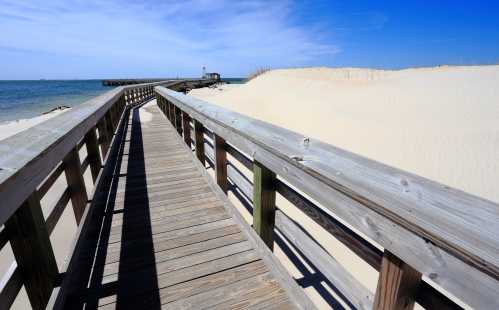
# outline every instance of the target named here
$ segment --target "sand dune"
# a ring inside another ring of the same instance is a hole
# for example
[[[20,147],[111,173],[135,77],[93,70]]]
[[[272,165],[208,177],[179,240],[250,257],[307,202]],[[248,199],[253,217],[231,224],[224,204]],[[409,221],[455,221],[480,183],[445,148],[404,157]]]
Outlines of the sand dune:
[[[260,119],[288,128],[373,159],[432,179],[494,201],[499,202],[497,187],[499,175],[499,66],[443,67],[411,69],[396,71],[345,68],[341,69],[317,68],[273,70],[239,87],[230,86],[221,89],[198,89],[191,91],[191,95]]]

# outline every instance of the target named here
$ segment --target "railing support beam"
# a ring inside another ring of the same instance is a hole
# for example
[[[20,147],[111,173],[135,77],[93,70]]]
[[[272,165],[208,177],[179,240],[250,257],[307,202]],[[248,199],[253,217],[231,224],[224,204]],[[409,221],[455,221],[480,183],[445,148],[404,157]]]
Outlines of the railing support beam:
[[[188,147],[191,148],[191,130],[190,123],[191,119],[189,115],[184,111],[183,113],[182,111],[182,116],[183,130],[184,140]]]
[[[253,202],[253,227],[258,234],[271,250],[273,249],[274,237],[275,210],[276,192],[276,174],[257,161],[255,159],[253,167],[254,179]]]
[[[64,165],[66,178],[71,194],[71,200],[73,208],[76,221],[78,226],[83,215],[86,204],[88,199],[85,185],[82,172],[81,165],[78,152],[76,148],[73,148],[66,156],[63,161]]]
[[[85,142],[87,150],[87,154],[90,166],[91,171],[92,179],[95,182],[100,171],[102,164],[101,160],[98,146],[98,142],[96,132],[94,127],[85,135]]]
[[[105,157],[110,144],[110,140],[107,129],[106,118],[102,116],[102,119],[98,122],[97,126],[99,133],[99,142],[101,145],[102,158],[106,158]]]
[[[404,309],[405,310],[413,309],[416,295],[421,281],[421,274],[405,263],[393,254],[386,250],[385,251],[383,257],[382,262],[375,298],[373,309],[386,310]]]
[[[182,136],[182,112],[179,108],[175,106],[174,109],[174,113],[175,119],[174,124],[179,135]]]
[[[226,143],[224,139],[219,136],[215,134],[214,136],[215,166],[216,179],[217,183],[223,191],[227,194],[228,187],[227,172],[227,160]]]
[[[205,161],[204,140],[204,127],[202,123],[196,120],[194,120],[195,141],[195,145],[196,155],[199,160],[202,164],[204,167],[206,163]]]
[[[29,300],[33,309],[45,309],[53,289],[55,280],[58,273],[58,269],[41,208],[38,193],[35,191],[8,220],[5,224],[9,237],[11,246],[20,271],[23,277],[26,290]]]

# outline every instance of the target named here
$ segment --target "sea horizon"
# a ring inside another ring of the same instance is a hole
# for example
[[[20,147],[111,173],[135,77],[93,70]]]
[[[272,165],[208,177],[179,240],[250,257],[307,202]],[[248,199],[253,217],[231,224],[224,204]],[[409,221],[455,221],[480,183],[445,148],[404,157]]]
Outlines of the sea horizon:
[[[0,80],[0,125],[25,119],[31,119],[60,106],[73,107],[114,88],[113,86],[102,86],[103,79],[39,79],[37,80]],[[245,78],[222,78],[222,82],[229,83],[243,83]]]

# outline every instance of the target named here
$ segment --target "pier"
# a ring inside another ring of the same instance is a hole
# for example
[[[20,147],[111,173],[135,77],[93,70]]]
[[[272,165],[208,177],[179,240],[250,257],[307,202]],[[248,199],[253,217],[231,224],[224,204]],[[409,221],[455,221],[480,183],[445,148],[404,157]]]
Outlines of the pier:
[[[9,243],[16,258],[0,282],[0,309],[9,309],[23,285],[33,309],[160,309],[248,309],[315,309],[306,292],[307,282],[295,280],[274,254],[275,244],[284,244],[300,255],[317,277],[334,287],[336,298],[349,307],[359,309],[412,309],[416,303],[427,309],[459,309],[464,306],[479,309],[499,309],[499,206],[494,203],[382,164],[288,130],[185,95],[182,91],[211,84],[214,80],[169,80],[117,87],[29,130],[0,142],[0,249]],[[377,288],[373,293],[344,268],[300,223],[277,204],[277,195],[300,210],[304,218],[314,222],[379,273]],[[50,236],[68,204],[72,207],[78,229],[66,264],[57,266]],[[46,217],[42,213],[40,201],[62,175],[69,184]],[[252,216],[251,224],[245,220],[229,197],[229,192],[237,197]],[[87,189],[82,176],[90,168],[93,187]],[[79,158],[84,148],[86,157]]]
[[[102,86],[120,86],[140,84],[153,83],[162,81],[167,80],[173,80],[171,79],[108,79],[102,81]],[[212,78],[211,77],[199,79],[193,79],[183,80],[187,85],[190,89],[207,86],[211,85],[220,81],[219,75]]]

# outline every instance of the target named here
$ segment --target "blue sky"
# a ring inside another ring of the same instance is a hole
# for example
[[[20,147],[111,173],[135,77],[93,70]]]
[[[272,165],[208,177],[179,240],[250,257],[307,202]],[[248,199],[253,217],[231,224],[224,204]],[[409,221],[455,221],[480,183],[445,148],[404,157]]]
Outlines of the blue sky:
[[[499,1],[328,1],[198,0],[173,1],[161,0],[76,0],[72,1],[52,0],[0,0],[0,79],[142,77],[199,76],[202,65],[225,76],[244,76],[259,67],[275,68],[312,66],[398,68],[452,64],[462,65],[499,63]]]

